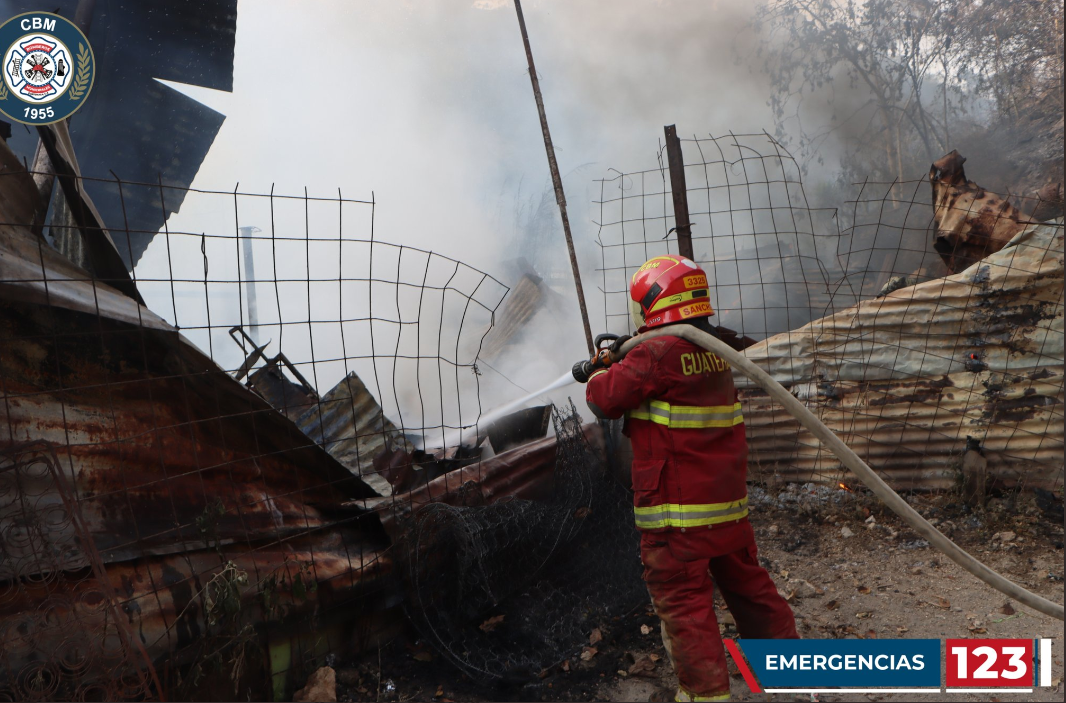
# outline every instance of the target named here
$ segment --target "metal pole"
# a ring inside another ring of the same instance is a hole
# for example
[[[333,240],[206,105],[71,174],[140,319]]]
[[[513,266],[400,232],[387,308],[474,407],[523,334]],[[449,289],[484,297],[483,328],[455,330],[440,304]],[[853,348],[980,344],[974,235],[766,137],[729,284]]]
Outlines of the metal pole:
[[[252,235],[256,232],[261,232],[260,228],[253,226],[239,227],[243,248],[243,252],[245,263],[245,288],[248,308],[249,330],[249,337],[257,344],[259,335],[255,281],[254,260],[252,250]]]
[[[680,141],[677,135],[675,125],[669,125],[664,127],[671,183],[671,188],[679,253],[691,260],[695,260],[691,238],[691,224],[687,199],[687,190],[682,151]]]
[[[553,182],[556,199],[560,212],[580,309],[589,352],[595,352],[578,263],[573,243],[567,212],[565,196],[547,121],[544,105],[520,1],[514,0],[527,60],[531,82],[538,111],[546,151]]]

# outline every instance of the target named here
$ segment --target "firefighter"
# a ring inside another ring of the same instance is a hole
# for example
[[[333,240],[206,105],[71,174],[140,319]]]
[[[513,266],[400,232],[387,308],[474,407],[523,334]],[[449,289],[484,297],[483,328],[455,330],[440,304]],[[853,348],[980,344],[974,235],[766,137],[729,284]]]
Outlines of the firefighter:
[[[748,519],[746,482],[747,450],[744,425],[729,363],[680,337],[662,336],[639,344],[622,360],[593,372],[587,379],[586,398],[591,409],[599,418],[625,418],[624,433],[631,439],[633,452],[632,475],[636,526],[641,532],[641,554],[645,580],[662,625],[663,639],[679,680],[676,701],[728,700],[730,688],[725,653],[713,605],[713,587],[717,585],[735,621],[739,634],[745,638],[797,638],[793,613],[764,568],[759,565],[753,531]],[[633,325],[639,332],[671,325],[691,324],[706,332],[717,334],[707,319],[713,315],[705,272],[686,257],[667,255],[649,259],[632,278],[630,292]],[[627,338],[615,341],[615,352]]]

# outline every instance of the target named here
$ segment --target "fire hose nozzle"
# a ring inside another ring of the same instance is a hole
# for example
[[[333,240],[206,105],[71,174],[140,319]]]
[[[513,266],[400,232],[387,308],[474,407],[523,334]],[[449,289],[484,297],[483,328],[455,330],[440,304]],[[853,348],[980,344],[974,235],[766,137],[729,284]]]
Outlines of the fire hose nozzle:
[[[572,373],[576,381],[583,384],[587,383],[593,371],[591,360],[582,360],[576,363],[575,363],[572,369]]]
[[[597,354],[590,359],[577,362],[572,369],[572,373],[575,379],[581,383],[586,383],[597,370],[605,369],[609,367],[615,360],[609,349],[601,349]]]
[[[595,341],[596,352],[590,359],[577,362],[572,369],[573,377],[580,383],[587,383],[594,372],[601,369],[605,369],[620,358],[618,352],[622,344],[630,339],[629,335],[621,336],[615,334],[605,333],[596,336]],[[605,341],[610,343],[605,346]]]

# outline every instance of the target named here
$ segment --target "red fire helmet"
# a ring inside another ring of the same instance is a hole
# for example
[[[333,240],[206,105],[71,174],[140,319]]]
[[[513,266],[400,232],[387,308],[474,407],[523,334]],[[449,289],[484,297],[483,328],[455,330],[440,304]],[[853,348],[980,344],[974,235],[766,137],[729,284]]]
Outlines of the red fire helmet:
[[[632,321],[639,332],[688,319],[713,316],[714,311],[709,301],[708,283],[705,271],[689,259],[675,255],[665,255],[652,258],[640,267],[631,279],[630,290]]]

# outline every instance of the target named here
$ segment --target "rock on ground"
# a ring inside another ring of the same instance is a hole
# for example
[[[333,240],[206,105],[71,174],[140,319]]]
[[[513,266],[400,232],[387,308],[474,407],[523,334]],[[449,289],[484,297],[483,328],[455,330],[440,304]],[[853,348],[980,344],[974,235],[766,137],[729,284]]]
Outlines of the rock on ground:
[[[337,699],[336,690],[336,674],[333,668],[324,666],[312,673],[304,687],[295,693],[293,699],[293,703],[317,702],[336,703]]]

